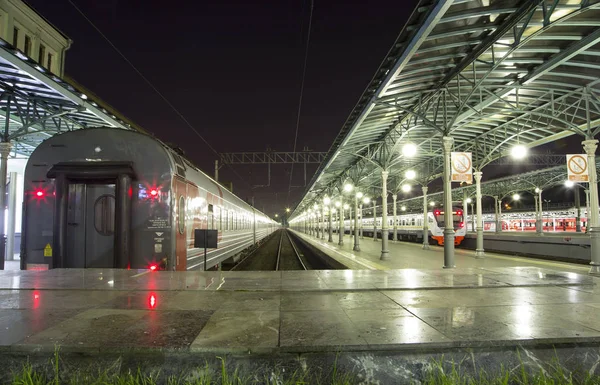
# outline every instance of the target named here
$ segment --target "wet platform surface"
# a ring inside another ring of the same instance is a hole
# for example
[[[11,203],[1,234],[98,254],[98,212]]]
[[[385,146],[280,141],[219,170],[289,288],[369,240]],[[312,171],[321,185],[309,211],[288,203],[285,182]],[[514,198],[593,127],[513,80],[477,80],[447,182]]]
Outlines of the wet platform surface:
[[[338,235],[333,233],[333,242],[327,242],[327,233],[324,240],[298,231],[293,232],[339,262],[351,269],[364,269],[383,270],[412,268],[417,269],[433,269],[442,268],[444,263],[443,246],[430,244],[430,250],[422,250],[422,243],[404,242],[397,242],[389,241],[388,246],[390,259],[384,261],[380,260],[381,250],[381,238],[375,241],[368,237],[361,238],[359,244],[361,251],[353,251],[354,238],[349,235],[343,236],[344,242],[343,246],[338,245]],[[475,251],[466,249],[455,248],[455,267],[460,268],[488,268],[526,266],[557,269],[563,271],[585,274],[589,271],[589,265],[508,255],[489,252],[485,252],[487,258],[479,259],[475,258]]]
[[[434,348],[555,342],[600,341],[600,292],[596,284],[598,279],[587,275],[539,267],[482,267],[449,269],[352,270],[293,272],[149,272],[145,271],[61,269],[48,271],[0,271],[0,349],[12,351],[52,351],[58,344],[62,351],[80,351],[84,352],[161,349],[207,352],[290,352],[412,349],[425,346]]]

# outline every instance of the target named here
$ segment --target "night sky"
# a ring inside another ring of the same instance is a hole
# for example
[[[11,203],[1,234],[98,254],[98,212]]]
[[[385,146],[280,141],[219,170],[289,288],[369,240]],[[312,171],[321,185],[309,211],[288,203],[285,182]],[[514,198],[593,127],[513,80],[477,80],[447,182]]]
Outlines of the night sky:
[[[188,1],[120,0],[87,1],[72,0],[181,113],[218,152],[264,151],[268,148],[279,151],[292,151],[296,122],[310,8],[310,0],[283,0],[267,2],[246,1],[209,4]],[[305,88],[297,149],[302,150],[305,146],[315,151],[327,151],[338,132],[413,10],[417,0],[354,2],[317,0],[314,5]],[[215,155],[177,115],[109,45],[67,0],[28,0],[26,1],[74,41],[67,55],[65,72],[132,120],[164,141],[180,146],[189,158],[208,174],[213,175]],[[265,185],[267,181],[267,166],[234,166],[244,181],[224,166],[220,172],[220,181],[232,181],[234,192],[244,199],[255,196],[256,207],[271,215],[293,205],[301,197],[304,187],[294,189],[288,199],[289,165],[272,167],[271,187],[251,189],[249,185]],[[293,185],[303,184],[302,167],[295,166]],[[309,181],[317,165],[310,168]]]

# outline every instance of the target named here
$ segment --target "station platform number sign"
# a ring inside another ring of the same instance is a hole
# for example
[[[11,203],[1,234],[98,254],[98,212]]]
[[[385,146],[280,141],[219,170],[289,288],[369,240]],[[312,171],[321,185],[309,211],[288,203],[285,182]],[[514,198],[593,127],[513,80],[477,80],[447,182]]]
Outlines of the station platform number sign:
[[[451,152],[451,182],[465,182],[468,184],[472,184],[472,153],[468,152]]]
[[[589,182],[589,176],[587,160],[587,155],[583,154],[566,154],[566,159],[568,175],[568,180],[574,182]]]

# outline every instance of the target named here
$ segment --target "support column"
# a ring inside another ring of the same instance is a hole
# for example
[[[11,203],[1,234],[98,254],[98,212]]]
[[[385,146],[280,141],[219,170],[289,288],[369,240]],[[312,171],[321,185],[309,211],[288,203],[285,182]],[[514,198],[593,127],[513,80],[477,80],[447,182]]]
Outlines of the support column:
[[[576,209],[576,221],[575,225],[577,233],[581,233],[581,212],[580,195],[579,186],[576,184],[574,187],[574,193],[575,193],[574,197]]]
[[[393,241],[396,242],[397,240],[397,196],[394,192],[394,194],[392,194],[393,204]]]
[[[585,190],[586,198],[586,233],[590,232],[589,231],[589,225],[590,207],[589,188]]]
[[[6,260],[10,261],[14,260],[14,248],[16,217],[16,209],[17,181],[18,176],[16,172],[10,172],[10,182],[8,196],[8,200],[7,207],[8,205],[7,236],[7,249]]]
[[[6,195],[7,187],[6,183],[7,177],[7,165],[8,157],[11,147],[11,142],[2,142],[0,146],[0,209],[2,214],[0,218],[0,270],[4,270],[6,255],[6,234],[5,221],[6,213],[5,209],[6,205]],[[7,125],[8,123],[8,117],[7,119]]]
[[[538,191],[538,205],[536,217],[536,226],[537,226],[536,230],[538,234],[543,234],[543,208],[542,191],[540,188]]]
[[[482,198],[481,187],[482,171],[475,171],[474,175],[476,183],[476,230],[477,234],[475,258],[485,258],[483,243],[483,230],[482,207]]]
[[[466,190],[467,189],[463,190],[463,223],[465,227],[465,231],[469,232],[468,231],[468,211],[467,194]]]
[[[498,233],[499,231],[500,224],[499,221],[499,216],[498,209],[499,205],[498,198],[497,196],[494,196],[494,204],[495,222],[495,232]]]
[[[499,199],[498,204],[498,224],[497,231],[498,233],[502,232],[502,221],[501,217],[502,213],[502,199]]]
[[[331,204],[330,205],[328,208],[329,212],[328,218],[329,220],[328,237],[328,242],[333,242],[332,234],[333,230],[333,216]]]
[[[377,232],[376,213],[376,199],[373,199],[372,203],[373,205],[373,240],[376,241],[377,241]]]
[[[443,268],[455,268],[454,255],[454,235],[452,205],[451,176],[451,151],[454,141],[453,137],[443,136],[444,162],[444,220],[445,224],[444,235],[444,264]]]
[[[389,226],[387,214],[387,200],[388,196],[387,191],[387,178],[390,172],[383,170],[381,174],[382,176],[382,248],[381,253],[380,260],[389,260],[389,252],[388,248],[389,236]]]
[[[344,209],[343,205],[344,205],[343,199],[344,198],[340,197],[339,218],[339,223],[338,234],[339,236],[338,241],[338,245],[342,246],[344,244],[343,237],[345,231],[344,226]]]
[[[424,215],[423,220],[423,242],[422,249],[426,250],[430,250],[429,240],[428,217],[428,206],[427,197],[428,187],[426,186],[422,186],[423,198],[423,211]]]
[[[358,229],[359,224],[358,219],[359,215],[358,206],[358,198],[355,193],[354,204],[354,209],[355,213],[354,218],[354,243],[353,250],[356,251],[360,251],[359,240],[359,227]]]
[[[322,211],[322,217],[321,215],[322,221],[322,226],[321,239],[324,240],[325,240],[325,227],[326,229],[325,215],[326,211],[325,210],[325,206],[323,206]]]
[[[320,217],[318,207],[315,211],[316,219],[316,238],[318,239],[320,236]]]
[[[364,215],[363,209],[363,205],[361,202],[359,206],[360,210],[360,215],[359,228],[360,238],[363,239],[363,213]]]
[[[599,212],[598,191],[596,170],[595,155],[598,143],[598,140],[593,139],[583,140],[582,144],[587,155],[587,159],[589,176],[590,204],[590,212],[588,212],[589,231],[590,235],[591,257],[590,266],[591,264],[590,274],[600,274],[600,238],[599,217],[598,219]]]

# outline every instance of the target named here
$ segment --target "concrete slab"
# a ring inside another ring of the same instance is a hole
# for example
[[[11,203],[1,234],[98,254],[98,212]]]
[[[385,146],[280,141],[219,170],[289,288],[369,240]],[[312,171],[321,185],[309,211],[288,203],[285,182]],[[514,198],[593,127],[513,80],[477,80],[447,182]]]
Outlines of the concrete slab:
[[[349,270],[295,272],[155,272],[100,269],[96,270],[0,271],[0,348],[15,351],[52,351],[57,343],[69,351],[95,352],[108,350],[173,349],[193,352],[247,353],[415,349],[419,346],[444,349],[455,346],[544,341],[554,341],[558,338],[586,341],[590,338],[600,338],[600,317],[594,313],[600,308],[600,291],[597,286],[598,278],[572,272],[533,266],[509,267],[503,263],[452,269]]]

